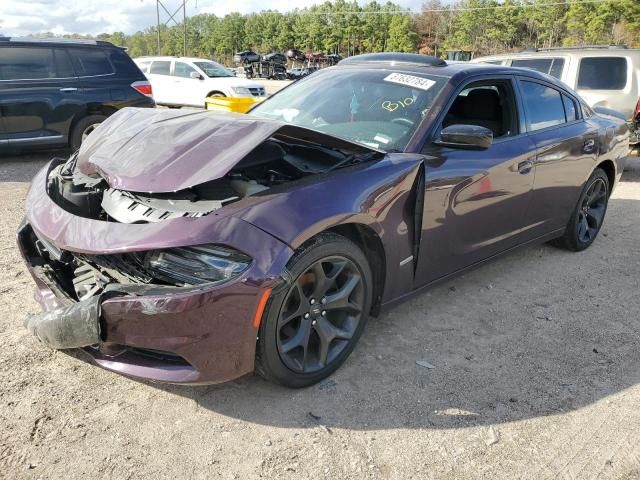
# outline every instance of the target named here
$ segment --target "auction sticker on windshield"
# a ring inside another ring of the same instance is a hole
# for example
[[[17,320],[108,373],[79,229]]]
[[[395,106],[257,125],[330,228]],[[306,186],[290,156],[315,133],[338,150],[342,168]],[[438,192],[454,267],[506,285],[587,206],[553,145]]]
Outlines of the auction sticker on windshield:
[[[419,89],[426,90],[430,89],[436,82],[432,80],[416,76],[405,74],[397,73],[393,73],[384,78],[384,81],[400,84]]]

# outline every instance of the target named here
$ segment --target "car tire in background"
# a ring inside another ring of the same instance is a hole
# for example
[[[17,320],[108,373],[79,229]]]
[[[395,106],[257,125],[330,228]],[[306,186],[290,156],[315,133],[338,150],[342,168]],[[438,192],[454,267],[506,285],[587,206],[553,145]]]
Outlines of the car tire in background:
[[[602,169],[597,168],[586,182],[576,207],[568,223],[564,236],[559,239],[561,245],[572,251],[581,251],[589,247],[593,242],[597,236],[604,220],[608,204],[610,189],[609,180],[607,175]]]
[[[314,384],[334,372],[347,358],[355,346],[365,326],[372,305],[372,273],[365,255],[359,247],[345,237],[332,233],[322,233],[311,239],[297,251],[288,264],[287,269],[291,279],[288,286],[271,298],[260,327],[256,355],[256,371],[265,378],[290,387],[304,387]]]
[[[70,145],[73,150],[78,150],[86,137],[101,123],[107,118],[106,116],[97,114],[95,115],[89,115],[78,120],[73,127],[70,137]]]

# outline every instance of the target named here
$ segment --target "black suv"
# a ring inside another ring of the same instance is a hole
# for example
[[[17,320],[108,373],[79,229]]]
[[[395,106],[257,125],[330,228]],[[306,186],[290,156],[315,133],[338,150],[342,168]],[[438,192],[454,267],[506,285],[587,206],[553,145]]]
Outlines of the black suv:
[[[0,151],[10,149],[70,147],[77,150],[85,137],[100,123],[117,110],[127,106],[140,107],[154,107],[151,86],[144,75],[123,49],[108,42],[58,39],[36,40],[38,39],[0,37]]]

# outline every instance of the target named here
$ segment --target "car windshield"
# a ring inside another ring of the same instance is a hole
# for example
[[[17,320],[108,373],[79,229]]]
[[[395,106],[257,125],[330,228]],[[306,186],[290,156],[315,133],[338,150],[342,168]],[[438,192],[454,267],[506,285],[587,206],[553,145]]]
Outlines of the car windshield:
[[[328,68],[319,71],[297,82],[251,110],[250,114],[257,117],[275,119],[330,134],[386,151],[402,151],[405,147],[439,92],[447,81],[447,77],[377,69]]]
[[[228,77],[232,76],[230,72],[225,68],[221,65],[215,62],[211,61],[202,61],[198,62],[194,62],[207,76],[211,78],[222,77]]]

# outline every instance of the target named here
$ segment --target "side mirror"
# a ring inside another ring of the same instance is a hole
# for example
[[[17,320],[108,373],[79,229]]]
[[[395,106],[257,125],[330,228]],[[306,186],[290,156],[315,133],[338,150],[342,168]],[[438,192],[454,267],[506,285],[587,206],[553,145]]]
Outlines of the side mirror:
[[[194,71],[190,72],[190,78],[195,79],[201,80],[204,78],[200,74]]]
[[[440,138],[434,142],[439,145],[453,148],[470,149],[485,149],[491,146],[493,139],[493,132],[487,128],[480,126],[461,124],[455,124],[447,127],[442,130],[440,134]]]

